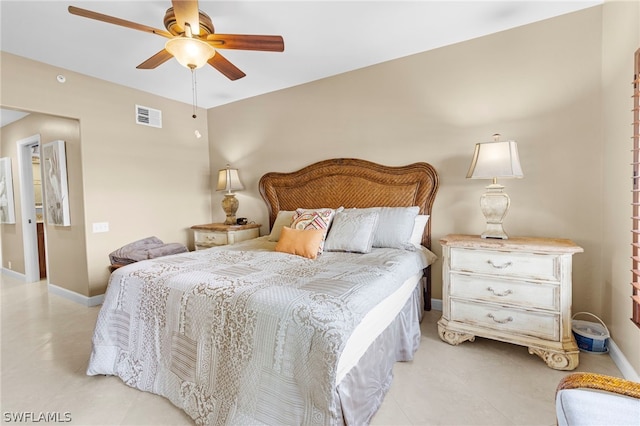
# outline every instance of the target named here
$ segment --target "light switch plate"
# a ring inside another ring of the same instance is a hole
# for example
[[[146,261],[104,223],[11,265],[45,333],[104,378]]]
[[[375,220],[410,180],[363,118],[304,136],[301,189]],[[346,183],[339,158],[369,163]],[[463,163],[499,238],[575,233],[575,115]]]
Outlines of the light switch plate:
[[[93,223],[93,233],[99,233],[108,232],[109,230],[109,223],[107,222],[101,222],[97,223]]]

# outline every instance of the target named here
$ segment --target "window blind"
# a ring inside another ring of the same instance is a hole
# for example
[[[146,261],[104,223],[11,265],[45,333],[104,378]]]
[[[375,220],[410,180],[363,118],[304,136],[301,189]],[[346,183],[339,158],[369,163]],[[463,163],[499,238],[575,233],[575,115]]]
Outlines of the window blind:
[[[640,48],[635,52],[634,63],[633,94],[633,120],[632,124],[633,128],[633,164],[633,186],[632,191],[633,195],[632,208],[632,284],[632,321],[640,328]]]

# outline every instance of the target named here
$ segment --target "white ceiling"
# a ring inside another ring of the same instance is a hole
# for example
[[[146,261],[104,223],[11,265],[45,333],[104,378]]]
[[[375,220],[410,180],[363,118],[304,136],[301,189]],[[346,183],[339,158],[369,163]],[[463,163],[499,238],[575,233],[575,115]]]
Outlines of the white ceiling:
[[[218,33],[283,35],[286,50],[282,53],[229,50],[222,51],[224,56],[247,74],[243,79],[231,81],[209,66],[196,71],[198,106],[209,108],[451,44],[601,4],[603,0],[461,1],[225,1],[200,0],[200,9],[210,16]],[[74,0],[64,1],[0,0],[0,44],[1,50],[66,69],[187,103],[192,103],[191,74],[173,59],[153,70],[137,70],[136,66],[163,48],[166,38],[68,14],[67,7],[72,5],[164,30],[163,17],[171,1],[128,1]]]

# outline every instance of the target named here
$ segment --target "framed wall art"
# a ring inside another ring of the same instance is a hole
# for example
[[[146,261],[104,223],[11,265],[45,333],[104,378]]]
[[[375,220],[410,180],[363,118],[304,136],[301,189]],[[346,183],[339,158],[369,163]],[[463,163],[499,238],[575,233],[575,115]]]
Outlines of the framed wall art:
[[[0,223],[15,224],[15,209],[13,192],[13,188],[11,164],[11,158],[5,157],[0,159]]]
[[[42,145],[41,157],[43,174],[45,201],[45,216],[48,224],[63,226],[71,226],[66,160],[65,141],[57,140],[52,142]]]

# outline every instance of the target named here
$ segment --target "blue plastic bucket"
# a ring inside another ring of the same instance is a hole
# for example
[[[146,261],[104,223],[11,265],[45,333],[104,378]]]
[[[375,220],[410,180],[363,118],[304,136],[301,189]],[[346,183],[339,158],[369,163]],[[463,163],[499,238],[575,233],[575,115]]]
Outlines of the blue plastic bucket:
[[[587,312],[578,312],[572,316],[572,331],[579,349],[586,352],[593,353],[608,353],[608,338],[610,337],[609,332],[604,322],[596,316]],[[578,315],[588,315],[598,320],[599,323],[577,320],[573,319]]]

